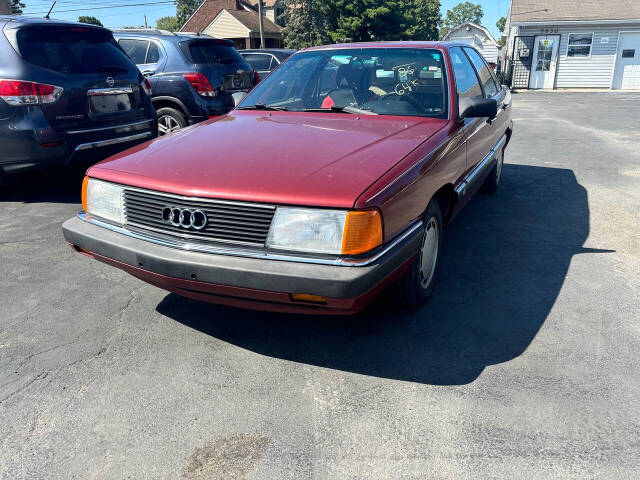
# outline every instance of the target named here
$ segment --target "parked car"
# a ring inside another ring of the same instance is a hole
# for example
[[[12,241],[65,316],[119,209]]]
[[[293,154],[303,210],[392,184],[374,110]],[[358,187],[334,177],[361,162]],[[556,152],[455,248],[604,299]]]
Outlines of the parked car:
[[[510,91],[501,85],[477,51],[465,44],[422,42],[385,42],[309,48],[296,54],[254,88],[233,112],[182,136],[155,140],[90,168],[83,186],[83,212],[63,224],[64,237],[76,250],[124,270],[149,283],[190,298],[234,306],[299,313],[347,314],[359,311],[387,286],[400,304],[417,307],[434,291],[442,251],[444,227],[478,190],[495,193],[500,182],[505,149],[513,132]]]
[[[117,41],[151,83],[152,101],[157,111],[160,135],[172,132],[192,124],[226,113],[235,106],[231,96],[235,92],[247,92],[260,79],[247,62],[238,54],[231,41],[218,39],[203,34],[181,34],[158,30],[114,30]]]
[[[0,173],[14,173],[36,168],[57,167],[88,158],[95,161],[158,135],[156,116],[147,93],[150,86],[131,61],[117,45],[110,31],[100,27],[82,24],[16,16],[0,16],[0,115],[0,142],[2,149],[0,160]]]
[[[268,75],[284,61],[290,56],[295,53],[295,50],[289,49],[250,49],[248,50],[242,50],[238,53],[256,70],[261,80]]]

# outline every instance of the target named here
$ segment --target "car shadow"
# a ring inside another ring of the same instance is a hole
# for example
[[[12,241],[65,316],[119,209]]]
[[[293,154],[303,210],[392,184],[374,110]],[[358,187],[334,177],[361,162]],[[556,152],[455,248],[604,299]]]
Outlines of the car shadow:
[[[211,336],[260,354],[301,363],[373,376],[438,385],[456,385],[470,383],[478,377],[486,366],[508,361],[523,354],[547,318],[562,286],[572,257],[592,250],[581,248],[589,233],[589,213],[587,192],[577,181],[571,170],[507,164],[504,169],[503,183],[499,192],[492,196],[477,195],[448,227],[445,236],[446,243],[439,284],[434,297],[417,311],[401,311],[379,299],[362,313],[352,317],[328,317],[276,314],[223,307],[189,300],[173,294],[167,295],[157,308],[158,312]]]

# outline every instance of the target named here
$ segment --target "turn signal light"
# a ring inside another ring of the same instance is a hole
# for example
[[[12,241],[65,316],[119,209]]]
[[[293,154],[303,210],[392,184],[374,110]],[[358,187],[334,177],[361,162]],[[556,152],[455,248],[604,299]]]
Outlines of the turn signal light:
[[[85,176],[83,180],[82,187],[81,200],[82,198],[82,206],[85,213],[87,213],[87,190],[89,178],[88,176]]]
[[[373,210],[351,211],[347,213],[342,244],[342,254],[347,255],[355,255],[364,253],[382,244],[383,239],[382,224],[382,219],[379,210],[371,209]]]
[[[291,299],[295,301],[306,302],[311,303],[326,304],[327,298],[323,296],[308,294],[291,294]]]

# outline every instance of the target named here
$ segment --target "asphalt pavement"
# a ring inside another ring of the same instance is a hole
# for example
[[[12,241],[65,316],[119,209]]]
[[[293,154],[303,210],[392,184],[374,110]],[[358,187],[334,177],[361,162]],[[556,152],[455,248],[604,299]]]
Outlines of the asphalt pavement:
[[[507,153],[501,188],[495,196],[477,196],[448,228],[441,281],[433,299],[417,312],[398,311],[381,300],[353,318],[305,317],[226,308],[182,299],[72,251],[61,236],[61,223],[80,209],[81,171],[27,176],[0,195],[0,479],[423,479],[430,478],[637,479],[640,466],[640,93],[516,93],[514,97],[515,133]]]

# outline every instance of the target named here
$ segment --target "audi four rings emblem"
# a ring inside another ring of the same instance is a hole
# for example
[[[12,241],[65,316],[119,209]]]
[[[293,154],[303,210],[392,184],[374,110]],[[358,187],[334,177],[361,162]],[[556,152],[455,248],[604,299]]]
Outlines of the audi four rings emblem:
[[[203,230],[207,223],[207,217],[204,211],[197,209],[192,209],[169,206],[162,209],[162,218],[164,222],[173,226],[186,229]]]

